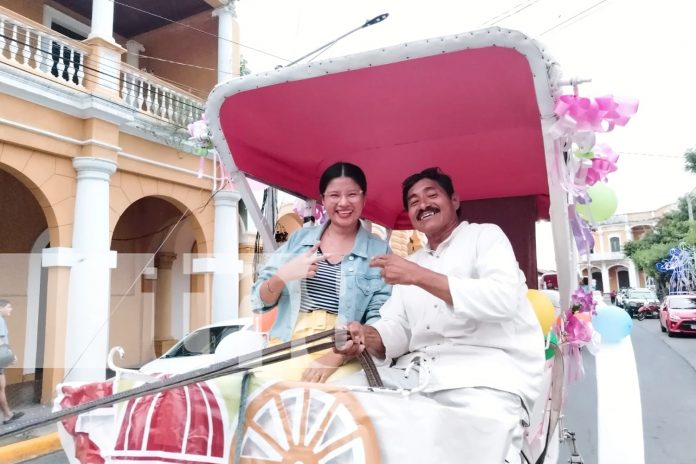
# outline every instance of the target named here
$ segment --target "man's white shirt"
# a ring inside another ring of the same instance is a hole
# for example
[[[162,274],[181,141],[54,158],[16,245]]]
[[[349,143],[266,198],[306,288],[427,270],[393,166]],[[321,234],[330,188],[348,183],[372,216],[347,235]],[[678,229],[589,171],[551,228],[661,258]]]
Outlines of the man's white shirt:
[[[488,387],[519,395],[529,412],[538,395],[544,366],[544,338],[538,321],[526,296],[527,288],[508,239],[498,226],[490,224],[473,224],[462,222],[435,251],[426,246],[412,255],[409,259],[421,266],[447,276],[453,305],[448,304],[417,286],[395,285],[391,297],[381,308],[381,320],[373,324],[380,334],[386,349],[386,360],[396,359],[395,367],[405,368],[417,355],[426,358],[431,372],[431,380],[428,391],[468,387]]]

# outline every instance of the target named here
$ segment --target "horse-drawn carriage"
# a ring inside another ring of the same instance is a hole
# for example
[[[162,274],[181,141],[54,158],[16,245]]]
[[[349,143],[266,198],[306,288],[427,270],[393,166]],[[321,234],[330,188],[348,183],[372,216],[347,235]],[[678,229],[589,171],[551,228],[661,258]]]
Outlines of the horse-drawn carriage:
[[[567,308],[576,282],[576,253],[568,217],[568,193],[563,187],[567,159],[551,128],[558,119],[553,109],[560,92],[560,68],[539,43],[516,31],[494,28],[421,41],[246,76],[218,85],[210,96],[207,113],[215,145],[226,168],[259,229],[267,249],[276,244],[247,182],[247,176],[302,197],[313,200],[319,174],[335,160],[349,161],[362,167],[370,180],[370,199],[364,211],[365,219],[391,230],[411,228],[400,202],[400,182],[414,172],[435,165],[452,175],[462,202],[462,214],[468,221],[496,223],[507,233],[529,286],[537,285],[535,225],[538,220],[550,220],[554,241],[538,245],[554,248],[561,308]],[[120,372],[117,378],[100,384],[59,386],[57,410],[100,398],[105,406],[64,422],[62,436],[66,452],[74,462],[131,462],[354,463],[459,462],[476,445],[467,441],[468,411],[440,407],[413,391],[288,382],[243,374],[261,362],[248,353],[213,367],[165,379]],[[563,357],[556,347],[546,363],[543,394],[535,408],[525,437],[524,458],[531,463],[556,462],[563,390]],[[265,348],[265,360],[280,352]],[[110,399],[133,399],[110,405]]]

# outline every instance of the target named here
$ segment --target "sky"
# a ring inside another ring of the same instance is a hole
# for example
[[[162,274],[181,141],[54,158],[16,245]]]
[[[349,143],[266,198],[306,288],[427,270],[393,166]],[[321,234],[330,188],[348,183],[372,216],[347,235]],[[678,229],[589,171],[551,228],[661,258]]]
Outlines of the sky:
[[[688,0],[664,0],[657,2],[626,0],[489,0],[485,1],[445,0],[239,0],[237,9],[241,43],[289,60],[294,60],[362,24],[368,19],[385,12],[391,15],[383,23],[361,30],[339,42],[321,55],[323,59],[421,39],[458,33],[493,26],[516,29],[542,42],[563,69],[564,78],[576,77],[591,78],[591,83],[580,85],[580,95],[590,97],[609,95],[636,98],[640,101],[639,110],[626,127],[599,136],[597,141],[606,143],[619,153],[618,171],[609,175],[609,184],[616,192],[619,199],[618,213],[653,210],[673,202],[696,187],[696,174],[686,173],[682,154],[696,143],[693,110],[696,106],[696,40],[693,35],[693,19],[696,15],[696,3]],[[241,48],[252,72],[269,70],[286,61]]]

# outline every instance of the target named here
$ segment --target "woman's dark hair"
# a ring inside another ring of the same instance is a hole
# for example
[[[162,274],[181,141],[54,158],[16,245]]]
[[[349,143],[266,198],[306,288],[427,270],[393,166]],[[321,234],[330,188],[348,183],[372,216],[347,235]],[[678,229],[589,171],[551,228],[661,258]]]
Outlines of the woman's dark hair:
[[[402,182],[402,200],[404,209],[408,209],[407,200],[409,190],[419,181],[423,179],[430,179],[436,181],[448,195],[451,198],[454,193],[454,190],[451,178],[447,175],[443,173],[439,167],[430,167],[410,176]]]
[[[4,308],[5,307],[11,303],[9,300],[4,299],[0,299],[0,308]]]
[[[337,162],[326,169],[321,175],[319,183],[319,193],[323,195],[328,185],[334,178],[347,177],[355,181],[360,187],[364,195],[367,191],[367,183],[365,175],[361,168],[353,164],[345,162]]]

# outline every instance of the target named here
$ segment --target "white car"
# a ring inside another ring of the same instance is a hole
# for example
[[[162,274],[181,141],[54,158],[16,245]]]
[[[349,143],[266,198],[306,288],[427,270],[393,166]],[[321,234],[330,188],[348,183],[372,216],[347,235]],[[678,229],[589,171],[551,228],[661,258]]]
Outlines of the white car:
[[[220,322],[202,327],[188,334],[160,357],[146,364],[140,368],[140,372],[147,374],[174,374],[188,371],[207,366],[216,362],[215,351],[222,340],[229,335],[237,332],[254,330],[252,318],[241,318]]]

